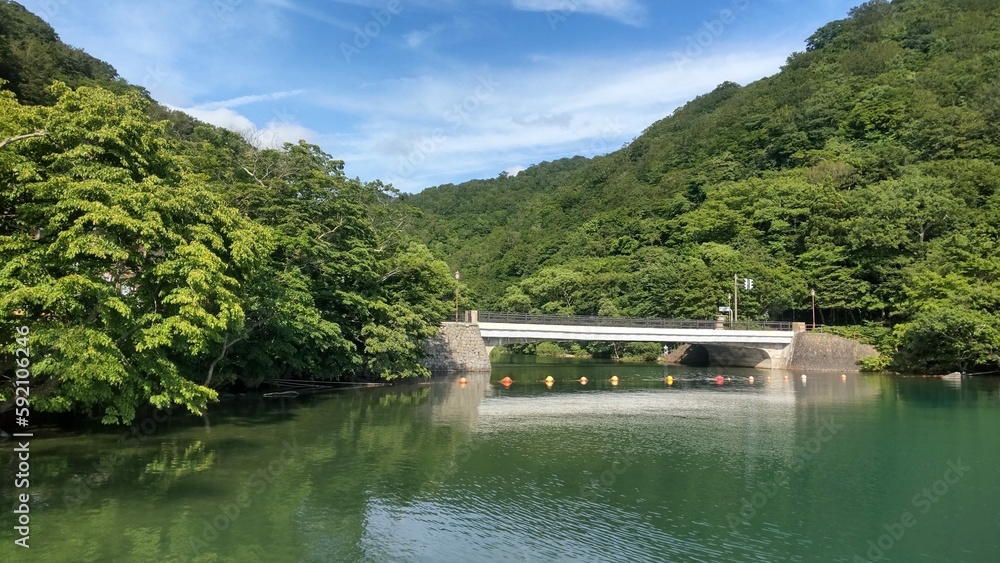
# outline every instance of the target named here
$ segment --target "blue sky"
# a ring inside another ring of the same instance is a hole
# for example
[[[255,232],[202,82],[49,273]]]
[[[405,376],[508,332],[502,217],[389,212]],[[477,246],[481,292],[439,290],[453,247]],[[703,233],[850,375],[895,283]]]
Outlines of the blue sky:
[[[51,24],[64,41],[114,65],[126,80],[146,87],[158,101],[209,122],[243,132],[253,131],[260,144],[273,145],[304,138],[346,162],[347,174],[366,180],[382,179],[409,193],[438,184],[514,173],[534,163],[576,155],[592,156],[614,151],[685,102],[727,80],[745,84],[778,71],[791,52],[804,50],[804,40],[826,22],[844,17],[859,0],[665,0],[141,0],[19,0]]]

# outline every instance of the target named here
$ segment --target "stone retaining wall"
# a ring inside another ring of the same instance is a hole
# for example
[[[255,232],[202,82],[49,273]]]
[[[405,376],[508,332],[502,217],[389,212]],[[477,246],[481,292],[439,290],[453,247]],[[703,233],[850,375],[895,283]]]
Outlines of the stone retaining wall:
[[[815,333],[800,333],[795,335],[792,346],[791,356],[786,369],[797,371],[820,371],[855,372],[859,370],[858,363],[863,357],[878,356],[876,348],[847,339],[829,334]]]
[[[487,349],[482,338],[478,325],[467,323],[442,323],[437,336],[424,342],[423,347],[427,354],[422,364],[433,372],[490,371],[491,367]]]

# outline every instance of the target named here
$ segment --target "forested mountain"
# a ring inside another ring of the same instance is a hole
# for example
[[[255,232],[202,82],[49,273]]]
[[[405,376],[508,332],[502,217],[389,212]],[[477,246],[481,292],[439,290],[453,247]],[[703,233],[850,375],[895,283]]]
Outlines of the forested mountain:
[[[61,43],[51,28],[15,2],[0,1],[0,413],[13,406],[17,381],[30,383],[32,410],[92,412],[108,422],[129,422],[141,406],[185,407],[197,413],[217,397],[217,390],[239,378],[250,384],[279,377],[334,379],[346,377],[391,378],[428,374],[420,364],[420,341],[433,333],[449,311],[453,285],[445,264],[401,232],[411,213],[405,205],[392,205],[396,192],[379,183],[346,179],[342,162],[303,142],[277,150],[255,147],[238,135],[163,109],[150,100],[147,93],[122,81],[111,67]]]
[[[1000,363],[1000,191],[1000,4],[993,0],[874,0],[852,10],[849,18],[826,25],[808,39],[804,52],[793,53],[779,73],[746,86],[726,82],[653,125],[625,148],[599,158],[540,164],[514,177],[435,187],[406,199],[425,213],[412,229],[432,250],[462,272],[476,307],[533,312],[712,318],[732,290],[734,274],[756,280],[756,290],[740,294],[740,316],[757,319],[806,319],[813,288],[822,322],[893,328],[884,342],[901,369],[937,370]]]

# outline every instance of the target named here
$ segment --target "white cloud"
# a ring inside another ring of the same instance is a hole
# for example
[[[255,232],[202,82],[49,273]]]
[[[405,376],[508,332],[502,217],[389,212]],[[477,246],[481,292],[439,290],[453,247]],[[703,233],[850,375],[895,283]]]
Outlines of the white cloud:
[[[639,26],[645,21],[646,11],[644,7],[635,0],[513,0],[513,7],[517,10],[539,12],[555,12],[560,14],[579,13],[586,13],[606,17],[628,25]]]
[[[510,176],[516,176],[527,169],[527,167],[520,165],[516,165],[508,168],[503,171]]]
[[[739,45],[678,64],[672,52],[613,58],[558,57],[519,68],[472,68],[367,84],[354,91],[317,96],[317,102],[332,113],[357,117],[353,129],[336,136],[320,136],[321,142],[337,142],[337,157],[345,160],[349,174],[369,179],[380,178],[407,192],[437,184],[475,177],[495,177],[504,162],[533,163],[576,155],[593,156],[615,151],[655,122],[669,115],[676,107],[728,80],[745,84],[777,71],[786,59],[789,45],[771,45],[762,48]]]
[[[223,108],[231,108],[256,103],[268,101],[274,101],[302,94],[306,90],[292,90],[265,94],[241,96],[236,98],[196,105],[197,108],[203,110],[211,110]]]
[[[285,121],[274,120],[269,122],[262,128],[258,128],[250,119],[227,107],[217,107],[213,109],[205,109],[201,107],[185,108],[170,107],[173,109],[184,112],[204,122],[236,132],[251,140],[260,147],[279,148],[285,143],[296,143],[300,140],[314,142],[318,136],[317,133],[301,125]]]
[[[408,47],[412,48],[416,48],[423,44],[425,40],[431,36],[432,32],[428,30],[417,30],[405,34],[404,39]]]

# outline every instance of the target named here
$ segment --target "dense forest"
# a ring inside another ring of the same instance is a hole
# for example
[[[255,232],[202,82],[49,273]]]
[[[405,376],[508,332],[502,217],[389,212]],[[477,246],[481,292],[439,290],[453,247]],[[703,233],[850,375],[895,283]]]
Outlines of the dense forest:
[[[755,279],[755,290],[739,294],[741,319],[811,320],[811,290],[815,290],[819,322],[874,341],[886,354],[870,367],[936,372],[1000,366],[1000,39],[1000,4],[992,0],[874,0],[854,8],[846,19],[825,25],[809,38],[803,52],[792,53],[779,73],[746,86],[726,82],[657,122],[621,150],[593,159],[576,158],[538,164],[515,176],[436,187],[401,199],[424,212],[410,230],[440,257],[462,272],[469,306],[510,311],[713,319],[733,289],[733,275]]]
[[[454,284],[444,263],[402,231],[413,215],[390,186],[346,178],[340,161],[305,142],[276,149],[260,148],[241,135],[204,124],[154,103],[144,90],[129,85],[108,65],[60,42],[53,29],[15,2],[0,0],[0,348],[0,412],[12,407],[16,369],[31,370],[31,408],[40,411],[71,411],[99,416],[107,423],[131,421],[141,406],[184,407],[198,413],[218,397],[218,390],[238,380],[251,385],[275,378],[392,378],[422,375],[420,341],[433,334],[449,310]],[[19,347],[31,352],[27,359],[15,353]]]

